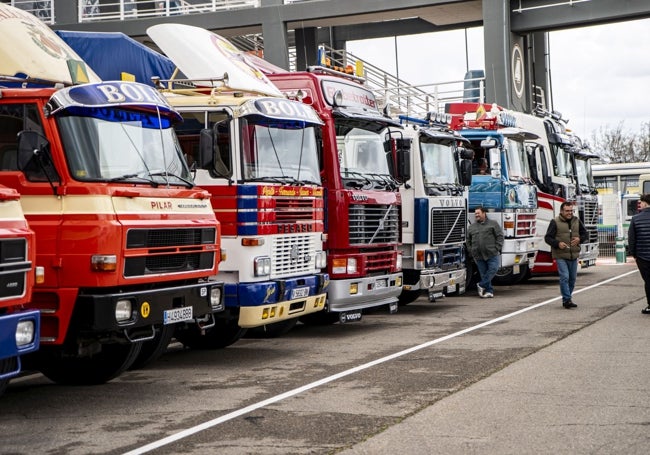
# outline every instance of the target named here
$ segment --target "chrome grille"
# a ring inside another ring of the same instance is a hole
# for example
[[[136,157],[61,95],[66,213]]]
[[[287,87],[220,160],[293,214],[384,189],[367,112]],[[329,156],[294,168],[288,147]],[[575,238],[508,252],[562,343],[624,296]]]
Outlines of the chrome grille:
[[[366,245],[390,243],[395,243],[399,242],[400,222],[399,206],[369,204],[367,205],[350,205],[349,210],[349,226],[350,244],[361,244]]]
[[[596,226],[598,223],[598,204],[597,199],[590,199],[588,200],[583,197],[578,197],[578,206],[579,216],[585,226]]]
[[[293,235],[277,236],[273,238],[272,249],[271,279],[300,275],[312,271],[315,267],[315,254],[322,249],[317,247],[317,239],[320,240],[320,234],[317,236],[313,235]]]
[[[452,208],[448,209],[433,209],[431,212],[431,245],[439,245],[453,243],[464,242],[466,234],[467,216],[465,209]]]
[[[27,244],[26,239],[22,238],[0,239],[0,300],[22,296],[26,292],[26,287],[27,274],[30,270],[31,264],[27,259]]]
[[[516,212],[516,228],[515,237],[517,238],[534,236],[536,233],[536,213],[524,213]]]

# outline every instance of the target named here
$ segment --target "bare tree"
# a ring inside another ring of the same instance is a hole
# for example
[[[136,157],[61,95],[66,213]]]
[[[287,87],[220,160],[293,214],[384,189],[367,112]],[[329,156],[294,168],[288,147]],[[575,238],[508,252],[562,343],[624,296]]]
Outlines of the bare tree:
[[[650,128],[650,124],[645,130],[647,134],[638,135],[625,131],[624,126],[624,121],[621,121],[616,127],[612,129],[608,126],[602,127],[592,135],[593,150],[603,158],[614,163],[620,163],[646,161],[649,155],[648,145],[650,138],[647,133]]]

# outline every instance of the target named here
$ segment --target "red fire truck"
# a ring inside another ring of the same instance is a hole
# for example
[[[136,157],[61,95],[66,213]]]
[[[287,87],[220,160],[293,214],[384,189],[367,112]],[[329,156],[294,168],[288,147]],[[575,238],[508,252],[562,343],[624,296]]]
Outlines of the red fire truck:
[[[73,384],[98,384],[118,376],[137,359],[145,342],[147,357],[164,348],[170,333],[197,325],[207,329],[215,325],[215,313],[223,312],[222,284],[207,279],[216,274],[220,248],[219,228],[206,191],[195,187],[172,127],[181,117],[152,86],[126,82],[95,82],[73,85],[81,81],[98,81],[96,75],[46,26],[26,12],[0,4],[0,30],[3,40],[0,74],[4,74],[0,91],[0,183],[18,191],[25,216],[36,235],[36,265],[44,268],[45,281],[35,286],[29,308],[41,310],[40,349],[33,355],[34,366],[55,382]]]
[[[0,186],[0,395],[3,393],[10,379],[20,373],[22,368],[21,357],[38,349],[39,345],[40,314],[38,310],[25,310],[25,304],[30,300],[35,278],[34,264],[35,254],[33,232],[29,229],[21,208],[18,193],[12,189]],[[39,278],[43,278],[39,272]]]
[[[298,99],[314,108],[324,122],[318,138],[322,143],[320,160],[322,180],[326,195],[326,205],[327,259],[330,282],[326,311],[301,318],[304,323],[320,323],[347,322],[359,320],[364,309],[388,304],[391,311],[396,311],[398,298],[402,288],[402,254],[397,250],[400,242],[401,221],[399,188],[394,176],[395,158],[406,156],[397,152],[397,142],[388,129],[389,125],[400,128],[399,123],[383,115],[379,109],[373,93],[362,85],[357,77],[320,67],[311,67],[308,71],[300,72],[268,74],[269,78],[291,99]]]

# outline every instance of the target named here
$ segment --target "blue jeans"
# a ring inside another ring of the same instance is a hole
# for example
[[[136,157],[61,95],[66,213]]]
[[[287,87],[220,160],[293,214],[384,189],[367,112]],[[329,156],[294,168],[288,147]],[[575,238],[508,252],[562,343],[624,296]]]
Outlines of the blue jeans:
[[[475,259],[481,278],[479,285],[481,287],[487,292],[494,293],[491,281],[496,274],[498,270],[499,266],[499,256],[495,256],[486,260],[480,259]]]
[[[564,303],[571,300],[577,276],[577,267],[578,263],[577,259],[572,260],[560,259],[556,259],[557,266],[560,279],[559,279],[561,295]]]

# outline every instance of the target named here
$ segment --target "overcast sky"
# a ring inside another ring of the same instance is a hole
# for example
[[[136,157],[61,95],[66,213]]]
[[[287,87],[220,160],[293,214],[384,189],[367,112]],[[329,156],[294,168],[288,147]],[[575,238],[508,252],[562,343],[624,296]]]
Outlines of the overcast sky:
[[[622,120],[625,131],[638,133],[642,123],[650,122],[650,19],[550,32],[551,73],[554,108],[569,119],[568,127],[581,137],[591,142],[592,134],[602,128],[616,128]],[[348,42],[346,50],[356,56],[399,76],[403,80],[414,85],[462,79],[466,69],[484,69],[483,42],[483,28],[467,29],[467,59],[464,30]],[[398,60],[394,57],[396,44]]]

